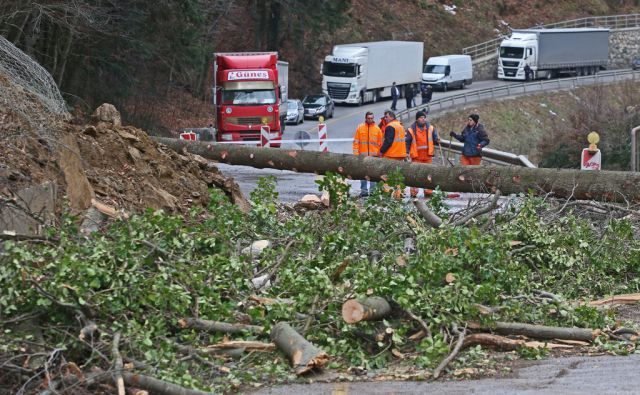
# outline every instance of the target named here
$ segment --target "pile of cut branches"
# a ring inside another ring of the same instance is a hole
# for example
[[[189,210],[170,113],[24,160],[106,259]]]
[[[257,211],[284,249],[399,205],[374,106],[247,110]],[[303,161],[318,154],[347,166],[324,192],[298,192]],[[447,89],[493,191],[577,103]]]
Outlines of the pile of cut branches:
[[[163,394],[232,391],[243,385],[292,381],[317,369],[331,368],[343,375],[358,375],[367,370],[402,367],[403,378],[437,378],[449,370],[485,360],[460,355],[478,356],[486,347],[516,352],[525,357],[539,357],[551,348],[601,348],[618,353],[634,352],[637,335],[633,328],[621,328],[606,305],[624,299],[607,299],[591,305],[587,301],[616,294],[637,292],[640,285],[640,246],[635,208],[600,204],[596,206],[522,196],[500,197],[497,192],[452,215],[438,190],[429,201],[413,205],[378,192],[364,202],[351,199],[339,177],[329,174],[320,186],[330,192],[332,203],[330,210],[301,212],[278,203],[273,180],[264,179],[252,195],[252,210],[243,213],[220,192],[213,189],[208,209],[196,208],[185,218],[154,210],[114,222],[105,232],[88,236],[78,231],[76,218],[68,217],[45,237],[29,240],[5,235],[0,257],[0,392],[71,392],[83,388],[92,393],[123,393],[128,388]],[[388,179],[393,186],[402,180]]]

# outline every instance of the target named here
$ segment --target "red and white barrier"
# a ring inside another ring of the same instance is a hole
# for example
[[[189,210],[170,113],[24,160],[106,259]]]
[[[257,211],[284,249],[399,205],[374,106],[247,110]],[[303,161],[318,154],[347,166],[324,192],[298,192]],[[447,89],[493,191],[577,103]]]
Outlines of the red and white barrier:
[[[320,146],[319,151],[322,152],[329,152],[328,148],[327,139],[327,128],[325,123],[319,123],[318,126],[318,135]]]
[[[270,142],[271,138],[270,129],[268,125],[261,125],[261,146],[264,147],[269,148],[270,146]]]
[[[180,133],[180,139],[185,140],[191,140],[195,141],[198,140],[198,136],[196,133],[192,132],[182,132],[184,133]]]

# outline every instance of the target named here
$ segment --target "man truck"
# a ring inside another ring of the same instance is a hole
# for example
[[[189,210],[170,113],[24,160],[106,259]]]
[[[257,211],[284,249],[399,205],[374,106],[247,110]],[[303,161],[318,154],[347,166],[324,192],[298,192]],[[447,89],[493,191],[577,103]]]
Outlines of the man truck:
[[[423,42],[391,41],[383,41],[335,45],[331,55],[326,56],[321,68],[323,93],[328,94],[335,103],[362,104],[366,102],[376,102],[378,99],[391,96],[391,87],[394,81],[402,93],[404,84],[419,84],[422,78]]]
[[[288,80],[288,62],[278,61],[278,56],[276,52],[248,52],[244,53],[214,53],[214,90],[213,95],[215,111],[216,141],[261,141],[261,128],[264,124],[269,127],[270,141],[276,141],[281,140],[287,112]]]
[[[609,29],[597,28],[559,28],[555,29],[536,29],[514,30],[511,36],[502,42],[499,49],[498,70],[498,78],[508,80],[526,80],[525,66],[528,65],[534,78],[553,78],[563,74],[578,75],[578,76],[594,74],[607,65],[609,57]]]

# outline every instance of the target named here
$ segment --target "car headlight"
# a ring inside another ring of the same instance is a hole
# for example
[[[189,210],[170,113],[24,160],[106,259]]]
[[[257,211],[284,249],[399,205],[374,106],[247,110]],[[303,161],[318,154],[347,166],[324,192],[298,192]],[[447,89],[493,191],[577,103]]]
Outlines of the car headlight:
[[[317,108],[316,113],[324,112],[325,110],[325,106],[319,106],[321,107]]]

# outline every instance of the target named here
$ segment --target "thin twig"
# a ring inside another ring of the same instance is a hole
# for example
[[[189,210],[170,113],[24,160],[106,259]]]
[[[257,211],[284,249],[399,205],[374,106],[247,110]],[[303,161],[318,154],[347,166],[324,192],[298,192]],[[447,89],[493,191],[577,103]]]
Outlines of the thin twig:
[[[118,395],[125,395],[125,390],[124,381],[122,375],[123,365],[123,361],[121,355],[119,351],[119,345],[121,334],[119,331],[114,334],[112,348],[112,355],[114,359],[114,380],[116,384],[118,391]]]
[[[460,332],[458,339],[455,346],[453,350],[438,366],[434,371],[433,376],[433,380],[439,379],[438,378],[445,367],[456,357],[460,350],[462,346],[466,332],[466,328],[463,328],[462,332]]]
[[[430,330],[428,326],[424,320],[420,317],[416,315],[408,309],[404,309],[405,313],[414,320],[419,323],[425,333],[426,337],[431,337],[432,335]]]

